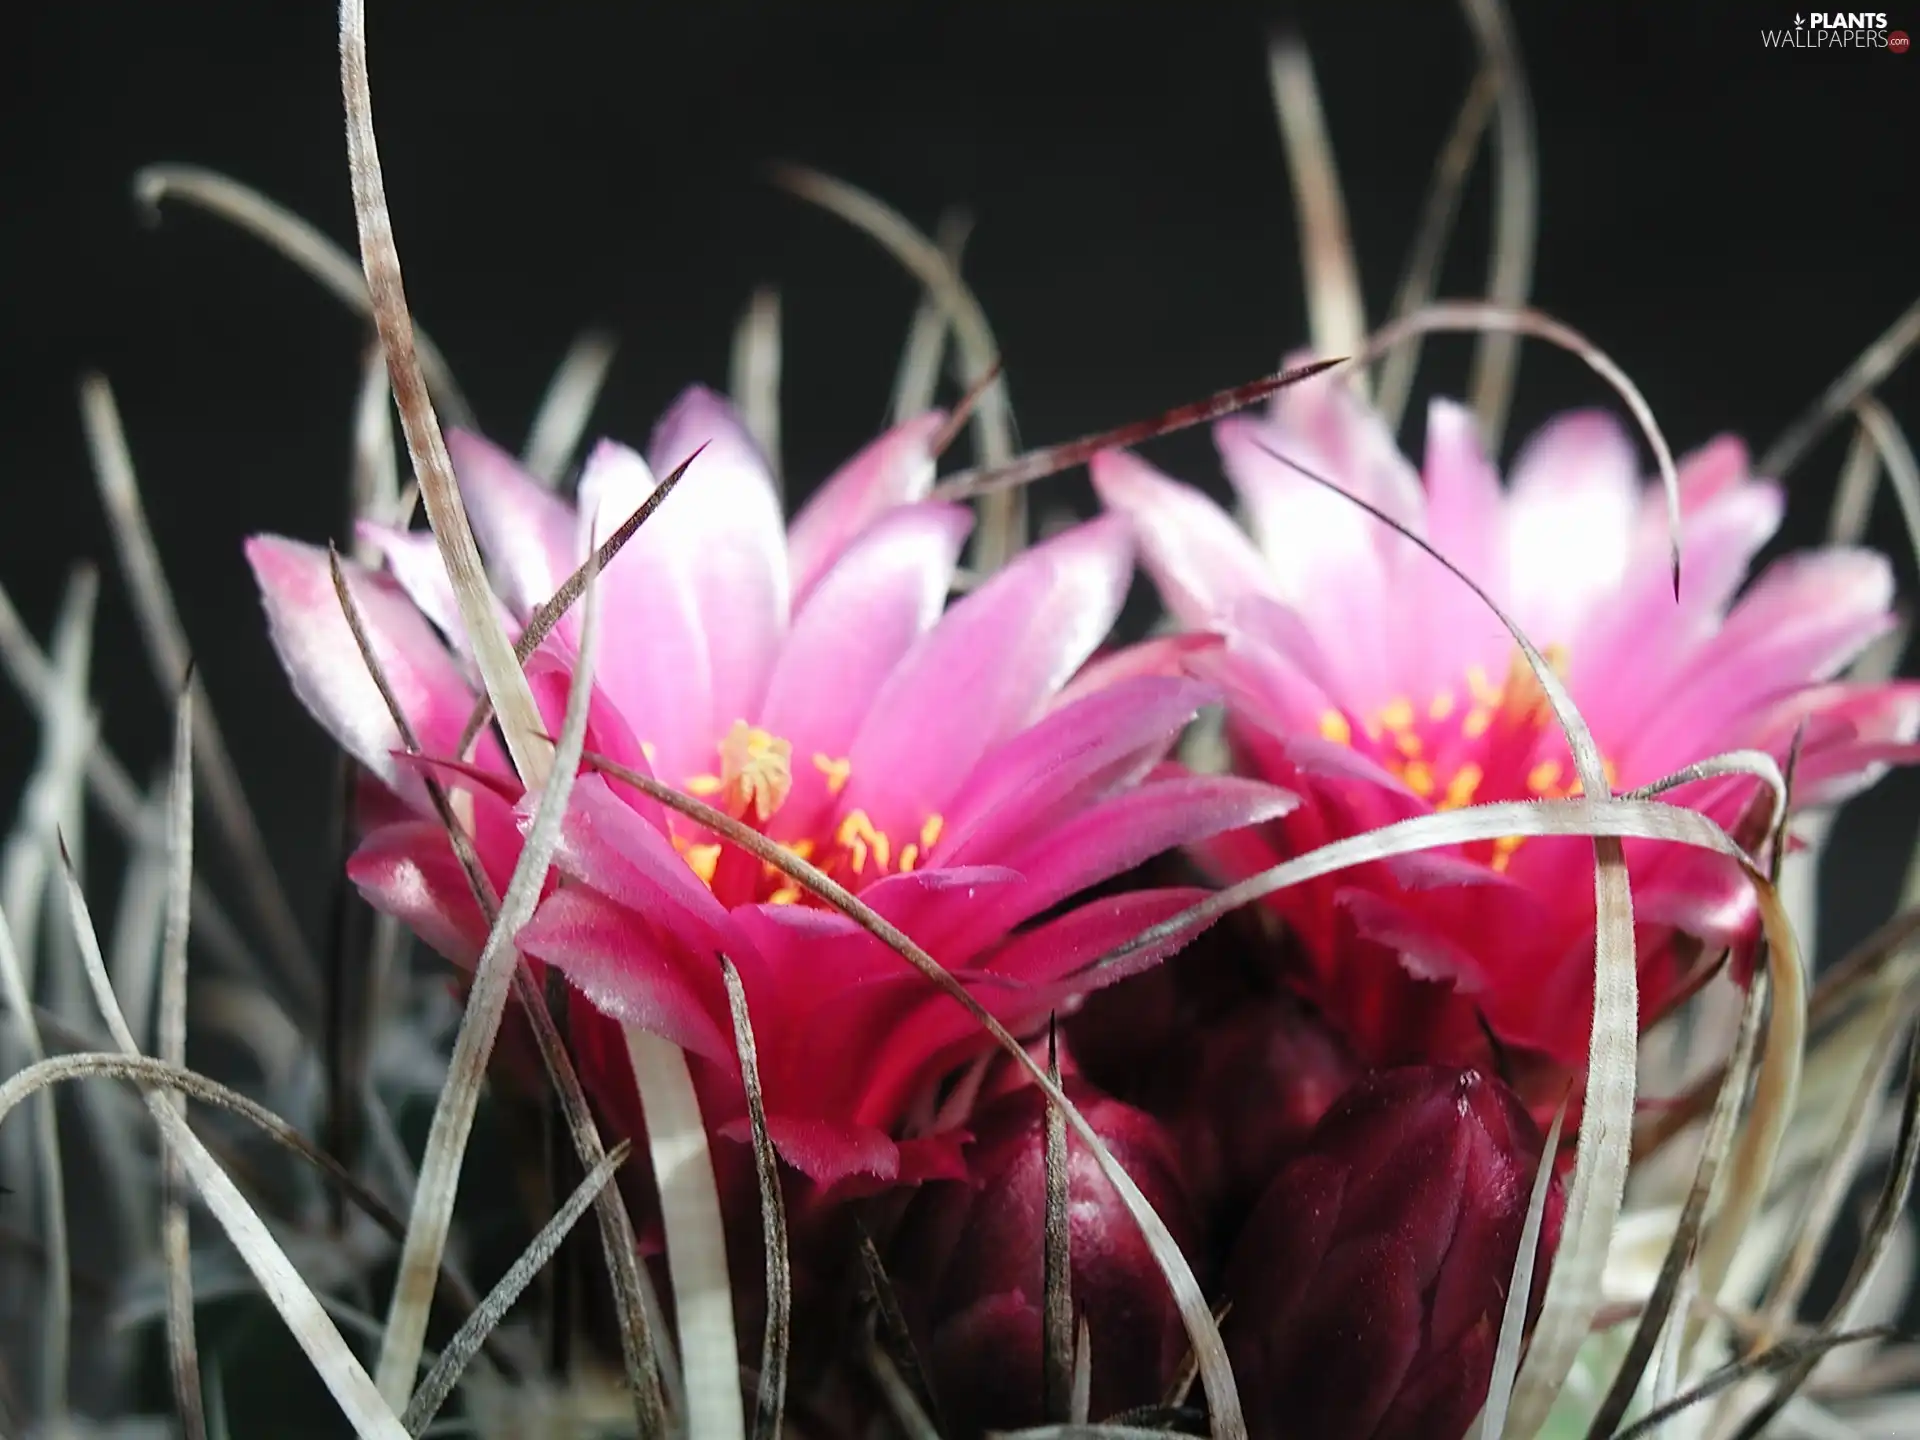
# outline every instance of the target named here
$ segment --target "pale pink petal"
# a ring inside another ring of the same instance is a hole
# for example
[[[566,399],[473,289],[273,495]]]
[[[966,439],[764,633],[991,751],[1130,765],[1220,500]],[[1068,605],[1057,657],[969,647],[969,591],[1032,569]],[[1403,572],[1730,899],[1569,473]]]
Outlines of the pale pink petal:
[[[1189,627],[1207,626],[1226,616],[1243,594],[1273,594],[1274,584],[1263,558],[1245,534],[1220,507],[1199,491],[1167,477],[1126,451],[1114,450],[1096,455],[1090,464],[1092,482],[1104,506],[1130,519],[1144,565],[1149,571],[1170,614]]]
[[[1124,520],[1110,516],[1084,524],[1024,552],[986,584],[954,605],[912,649],[880,692],[850,748],[852,775],[843,804],[865,809],[879,829],[892,833],[916,832],[927,815],[942,809],[983,753],[1033,720],[1107,634],[1123,602],[1131,572],[1131,544]]]
[[[1655,777],[1729,747],[1728,740],[1741,732],[1752,712],[1806,683],[1827,678],[1892,624],[1893,576],[1886,558],[1872,552],[1834,548],[1791,556],[1769,567],[1733,611],[1719,634],[1698,650],[1677,681],[1659,697],[1659,708],[1620,745],[1623,773]]]
[[[865,528],[892,508],[924,500],[932,486],[936,463],[930,445],[946,423],[944,412],[934,411],[907,421],[871,442],[817,488],[794,517],[786,535],[796,609]]]
[[[764,458],[727,402],[704,387],[692,387],[679,398],[656,427],[648,453],[656,474],[668,474],[704,444],[676,492],[643,530],[665,521],[651,554],[668,545],[678,546],[705,621],[714,723],[722,733],[735,719],[755,716],[788,622],[790,590],[784,516]]]
[[[1755,721],[1749,743],[1781,756],[1788,752],[1796,729],[1806,727],[1794,780],[1796,808],[1835,804],[1876,782],[1890,764],[1913,764],[1911,746],[1920,733],[1920,682],[1900,681],[1881,685],[1835,683],[1810,687],[1768,708]]]
[[[1743,441],[1733,435],[1722,435],[1680,458],[1676,465],[1683,518],[1711,500],[1749,480],[1749,451]],[[1648,509],[1659,514],[1661,528],[1665,528],[1666,506],[1662,489],[1657,486],[1650,488],[1647,499]]]
[[[798,613],[770,678],[760,724],[793,744],[793,789],[773,832],[783,837],[813,833],[831,799],[820,763],[845,759],[883,684],[906,653],[941,616],[956,559],[972,523],[967,509],[935,503],[899,508],[873,524],[822,577]]]
[[[260,588],[273,642],[298,697],[349,754],[423,811],[428,807],[424,790],[416,776],[402,774],[393,757],[402,740],[353,636],[333,585],[326,551],[274,536],[255,536],[246,543],[246,553]],[[455,662],[426,621],[393,582],[343,561],[347,582],[374,652],[401,709],[429,753],[452,752],[474,699]]]
[[[1338,485],[1359,489],[1304,437],[1239,417],[1221,422],[1213,432],[1228,475],[1245,501],[1272,575],[1272,594],[1297,611],[1304,627],[1327,655],[1330,677],[1345,703],[1369,712],[1390,700],[1395,679],[1388,651],[1394,639],[1393,593],[1380,541],[1383,534],[1398,547],[1406,543],[1342,494],[1308,479],[1275,455],[1298,462]]]
[[[1424,495],[1420,481],[1376,410],[1355,392],[1346,372],[1335,371],[1277,391],[1270,408],[1273,428],[1286,443],[1276,447],[1284,454],[1293,454],[1290,446],[1303,441],[1330,467],[1322,473],[1420,535],[1424,533]],[[1400,556],[1402,543],[1377,525],[1373,537],[1389,560]],[[1313,358],[1303,353],[1290,357],[1290,365]],[[1248,505],[1255,506],[1254,496],[1247,494]]]
[[[434,536],[430,531],[409,531],[362,521],[355,526],[357,536],[372,546],[386,562],[387,570],[418,609],[429,618],[451,646],[464,655],[471,652],[451,582]]]
[[[736,1061],[731,1028],[716,1019],[726,1007],[717,964],[705,965],[639,915],[590,888],[563,886],[544,900],[516,939],[522,952],[558,968],[600,1011],[626,1025],[637,1026],[730,1069]]]
[[[1536,645],[1563,643],[1576,634],[1588,613],[1611,596],[1625,576],[1636,527],[1640,490],[1640,467],[1630,439],[1615,418],[1602,412],[1580,411],[1561,416],[1536,433],[1521,450],[1513,469],[1505,541],[1508,608]]]
[[[939,847],[942,865],[978,863],[995,858],[1026,836],[1048,833],[1063,816],[1107,791],[1140,778],[1165,755],[1181,731],[1213,695],[1211,688],[1190,680],[1143,677],[1110,686],[1065,709],[1056,710],[983,758],[947,813]]]
[[[602,623],[596,667],[597,684],[611,697],[639,741],[653,750],[657,774],[674,784],[715,767],[717,738],[709,665],[707,619],[691,575],[696,560],[685,549],[688,533],[701,529],[702,517],[682,519],[676,507],[701,508],[700,493],[693,471],[607,566],[598,578]],[[655,487],[652,472],[634,451],[603,441],[589,455],[579,485],[583,521],[592,525],[595,544],[611,533],[646,500]],[[577,626],[578,610],[568,620]]]
[[[573,510],[527,474],[511,456],[476,434],[456,429],[447,431],[446,440],[472,527],[508,606],[523,618],[555,593],[585,556]]]
[[[1429,407],[1424,475],[1427,488],[1428,538],[1438,552],[1497,599],[1506,588],[1505,551],[1502,539],[1504,496],[1497,471],[1486,456],[1472,412],[1453,402],[1437,399]],[[1432,694],[1459,685],[1472,664],[1496,673],[1512,647],[1511,637],[1480,598],[1430,558],[1421,555],[1403,565],[1400,572],[1425,645],[1404,649],[1404,687],[1410,695]]]

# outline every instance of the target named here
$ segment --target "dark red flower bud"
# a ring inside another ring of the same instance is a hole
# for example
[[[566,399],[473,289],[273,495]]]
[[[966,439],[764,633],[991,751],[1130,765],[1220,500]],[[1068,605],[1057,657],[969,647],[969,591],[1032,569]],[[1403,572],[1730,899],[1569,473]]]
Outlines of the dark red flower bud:
[[[1255,1437],[1312,1436],[1317,1440],[1460,1440],[1485,1398],[1506,1295],[1544,1140],[1526,1109],[1503,1083],[1475,1072],[1423,1066],[1379,1072],[1351,1089],[1262,1196],[1236,1247],[1228,1275],[1226,1339]],[[1548,1203],[1532,1295],[1537,1307],[1558,1233],[1562,1201],[1556,1184]]]
[[[892,1248],[894,1278],[947,1425],[956,1437],[1042,1423],[1046,1101],[1031,1088],[1003,1097],[973,1117],[968,1182],[930,1182],[914,1199]],[[1068,1157],[1072,1300],[1090,1330],[1092,1414],[1096,1419],[1157,1402],[1188,1352],[1186,1336],[1163,1276],[1131,1217],[1089,1153],[1069,1132]],[[1177,1152],[1161,1125],[1145,1113],[1070,1083],[1069,1092],[1094,1129],[1161,1216],[1191,1261],[1199,1257],[1198,1231],[1180,1174]]]

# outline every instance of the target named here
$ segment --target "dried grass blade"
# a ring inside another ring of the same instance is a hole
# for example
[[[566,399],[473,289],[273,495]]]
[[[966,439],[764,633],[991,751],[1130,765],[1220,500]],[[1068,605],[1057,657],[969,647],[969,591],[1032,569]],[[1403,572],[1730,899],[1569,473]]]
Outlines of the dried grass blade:
[[[1304,274],[1311,348],[1321,356],[1351,354],[1367,334],[1362,292],[1349,221],[1310,55],[1297,33],[1282,33],[1270,43],[1268,53],[1269,82],[1292,184]],[[1365,376],[1356,376],[1353,383],[1364,393]]]
[[[946,310],[932,291],[925,291],[916,307],[898,367],[891,406],[893,421],[897,426],[933,408],[938,386],[942,359],[946,350],[949,326]],[[972,229],[971,215],[956,207],[944,212],[936,228],[935,241],[952,272],[959,274],[966,241]]]
[[[1920,341],[1920,298],[1916,299],[1827,389],[1804,414],[1796,419],[1762,456],[1756,468],[1758,472],[1782,481],[1827,429],[1860,398],[1876,388]]]
[[[68,1364],[72,1309],[71,1257],[67,1231],[64,1177],[54,1096],[44,1095],[34,1111],[34,1136],[45,1219],[46,1301],[43,1316],[38,1382],[39,1413],[56,1431],[68,1421]],[[0,913],[0,994],[12,1016],[29,1063],[22,1075],[46,1062],[46,1054],[23,977],[21,963],[5,913]]]
[[[644,1116],[659,1199],[680,1344],[689,1434],[721,1440],[746,1435],[724,1226],[707,1132],[684,1052],[673,1042],[634,1027],[626,1028],[626,1044]]]
[[[606,568],[639,529],[667,499],[705,448],[705,443],[656,485],[639,507],[571,573],[554,594],[535,610],[514,646],[515,666],[524,664],[584,592],[590,576]],[[493,711],[489,695],[480,695],[464,726],[456,751],[465,755]],[[363,643],[363,655],[369,653]]]
[[[527,473],[551,488],[557,488],[587,426],[617,350],[617,341],[609,332],[592,328],[576,338],[561,361],[538,407],[521,457]]]
[[[754,292],[736,327],[730,359],[729,391],[747,429],[765,456],[777,493],[784,493],[779,398],[782,356],[781,309],[778,289],[762,286]]]
[[[1070,1189],[1065,1118],[1058,1108],[1049,1104],[1046,1112],[1044,1162],[1045,1200],[1043,1216],[1043,1309],[1042,1348],[1043,1412],[1050,1420],[1070,1419],[1071,1398],[1076,1388],[1074,1317],[1071,1277]],[[1057,1087],[1060,1083],[1056,1022],[1050,1017],[1048,1042],[1049,1076]]]
[[[1578,357],[1618,394],[1651,447],[1665,493],[1675,596],[1680,592],[1680,504],[1677,468],[1668,442],[1642,393],[1615,361],[1582,334],[1536,309],[1483,302],[1454,300],[1438,303],[1394,320],[1373,334],[1362,351],[1353,357],[1356,367],[1367,365],[1418,335],[1434,332],[1503,330],[1544,340]]]
[[[432,1369],[418,1386],[402,1420],[412,1436],[422,1435],[487,1339],[535,1277],[547,1265],[573,1227],[613,1177],[630,1152],[630,1142],[622,1141],[586,1176],[444,1348]]]
[[[1523,305],[1530,290],[1538,229],[1538,172],[1535,121],[1510,14],[1502,0],[1463,0],[1463,8],[1485,65],[1497,75],[1498,91],[1494,145],[1494,241],[1487,286],[1488,300],[1501,306]],[[1490,450],[1498,452],[1514,387],[1518,353],[1517,341],[1508,335],[1486,334],[1475,355],[1468,391]]]
[[[1396,319],[1415,312],[1431,301],[1470,169],[1491,117],[1499,89],[1499,75],[1484,65],[1475,77],[1438,157],[1406,265],[1390,314]],[[1417,370],[1421,344],[1418,338],[1389,355],[1381,368],[1376,406],[1390,432],[1398,433]]]
[[[1870,395],[1862,395],[1851,407],[1865,435],[1870,438],[1884,466],[1887,480],[1895,495],[1908,541],[1909,554],[1920,560],[1920,463],[1900,426],[1883,404]]]
[[[613,1292],[628,1388],[634,1402],[637,1433],[646,1440],[667,1434],[668,1400],[684,1412],[657,1300],[637,1259],[637,1240],[617,1186],[603,1191],[594,1205]],[[513,992],[530,1024],[544,1066],[560,1102],[565,1123],[585,1169],[592,1170],[606,1154],[575,1069],[541,991],[524,965],[516,965],[512,976]],[[483,915],[491,926],[498,916],[500,905],[468,833],[460,825],[444,788],[428,775],[426,789]],[[336,556],[332,565],[335,588],[363,661],[409,754],[420,754],[419,742],[370,644],[365,627]],[[663,1398],[663,1382],[671,1393]]]
[[[362,262],[376,326],[388,358],[389,377],[421,495],[450,580],[474,656],[517,771],[530,788],[543,784],[553,759],[530,688],[499,619],[424,379],[404,290],[374,131],[366,51],[365,0],[340,0],[340,40],[342,89],[346,109],[349,163]]]
[[[160,1094],[145,1097],[167,1146],[180,1154],[183,1168],[294,1336],[316,1372],[362,1440],[398,1440],[406,1434],[322,1306],[239,1189],[182,1118]],[[168,1064],[140,1057],[115,998],[88,907],[77,877],[69,867],[65,872],[68,906],[89,983],[125,1065],[158,1066],[181,1089],[191,1093],[204,1083]],[[6,1113],[8,1093],[29,1071],[0,1088],[0,1118]],[[50,1061],[36,1070],[48,1071],[62,1061]]]
[[[1743,1423],[1734,1440],[1754,1440],[1794,1397],[1826,1350],[1836,1343],[1844,1343],[1840,1333],[1887,1250],[1911,1198],[1916,1171],[1920,1171],[1920,1034],[1918,1030],[1910,1042],[1899,1134],[1894,1161],[1840,1295],[1818,1335],[1807,1345],[1811,1353],[1794,1361],[1762,1406]],[[1896,1333],[1890,1326],[1882,1333]]]
[[[167,899],[162,937],[158,1003],[157,1048],[161,1060],[184,1068],[187,1014],[187,960],[193,854],[193,797],[194,687],[189,683],[180,695],[176,708],[168,813],[171,841],[168,852]],[[189,1228],[184,1189],[185,1176],[177,1149],[164,1147],[161,1180],[161,1233],[166,1285],[169,1368],[178,1411],[188,1440],[206,1440],[207,1430],[195,1328]],[[163,1090],[158,1097],[185,1124],[185,1100],[177,1091]]]
[[[1245,1423],[1219,1331],[1192,1270],[1166,1226],[1075,1105],[1013,1035],[929,953],[875,910],[815,867],[714,807],[599,755],[588,756],[595,768],[646,794],[748,852],[872,934],[964,1009],[1062,1113],[1129,1211],[1166,1278],[1192,1342],[1211,1409],[1216,1440],[1246,1440]]]
[[[1897,1333],[1890,1327],[1877,1327],[1805,1341],[1784,1342],[1766,1351],[1719,1368],[1691,1390],[1658,1407],[1614,1435],[1613,1440],[1638,1440],[1657,1433],[1674,1417],[1754,1375],[1774,1373],[1809,1360],[1815,1361],[1840,1346],[1893,1337]]]
[[[941,1440],[940,1433],[888,1354],[870,1336],[865,1342],[865,1359],[869,1369],[906,1440]]]
[[[170,698],[190,668],[193,658],[139,493],[133,465],[112,392],[105,378],[95,373],[81,382],[81,406],[86,437],[101,499],[156,679]],[[191,682],[202,721],[195,727],[196,769],[239,874],[249,904],[286,977],[290,993],[305,994],[318,988],[318,966],[304,939],[229,750],[198,679]]]
[[[1842,1117],[1830,1151],[1809,1193],[1793,1242],[1762,1308],[1753,1348],[1764,1348],[1780,1336],[1791,1322],[1813,1276],[1815,1265],[1832,1237],[1832,1229],[1857,1177],[1882,1109],[1887,1079],[1902,1033],[1914,1022],[1911,1001],[1887,1007],[1880,1013],[1860,1069],[1860,1077]]]
[[[1477,1434],[1489,1440],[1498,1440],[1504,1431],[1506,1414],[1519,1369],[1541,1231],[1555,1173],[1561,1133],[1567,1108],[1564,1101],[1553,1119],[1543,1145],[1508,1286],[1484,1411]]]
[[[1693,1258],[1721,1166],[1731,1146],[1762,1028],[1768,985],[1763,971],[1749,989],[1743,1006],[1739,1032],[1703,1138],[1691,1185],[1659,1272],[1615,1377],[1588,1426],[1588,1440],[1606,1440],[1625,1417],[1674,1310],[1681,1283]]]
[[[861,1221],[859,1225],[859,1255],[863,1273],[865,1298],[871,1302],[877,1332],[876,1339],[896,1368],[896,1373],[910,1389],[923,1410],[938,1419],[939,1407],[900,1305],[898,1295],[870,1233]]]
[[[150,807],[143,792],[96,734],[86,758],[86,776],[89,792],[121,835],[133,843],[160,853],[167,842],[164,819]],[[0,663],[44,726],[59,702],[59,684],[54,665],[34,641],[4,588],[0,585]],[[258,973],[251,950],[209,889],[196,881],[194,893],[195,918],[203,941],[234,974],[251,977]]]
[[[1029,484],[1085,462],[1103,450],[1135,444],[1205,423],[1259,402],[1281,389],[1306,380],[1347,362],[1326,358],[1220,391],[1150,418],[1030,452],[1003,465],[980,467],[952,475],[933,488],[935,499],[961,500]]]
[[[942,248],[884,202],[845,182],[804,167],[783,164],[774,171],[776,182],[797,196],[830,211],[876,240],[906,268],[940,304],[951,324],[958,349],[963,383],[971,387],[1000,357],[983,309]],[[997,569],[1025,543],[1025,507],[1023,497],[1011,493],[982,506],[982,522],[974,544],[972,566],[988,574]],[[978,463],[990,467],[1007,464],[1016,452],[1013,417],[1004,375],[983,394],[975,416],[975,440]]]
[[[572,675],[562,731],[519,858],[475,970],[465,1012],[430,1128],[377,1368],[380,1391],[395,1409],[404,1408],[418,1365],[465,1154],[482,1083],[519,961],[512,939],[532,915],[551,864],[579,764],[589,708],[598,624],[592,586],[589,582],[580,649]]]
[[[1085,1425],[1090,1417],[1092,1366],[1090,1325],[1083,1314],[1076,1324],[1074,1342],[1071,1392],[1068,1407],[1068,1423]]]
[[[1828,519],[1827,540],[1831,545],[1849,546],[1861,543],[1866,533],[1879,474],[1880,452],[1863,424],[1855,430],[1836,482]]]
[[[349,492],[351,517],[397,527],[406,523],[402,510],[402,491],[393,439],[391,392],[383,350],[376,340],[369,348],[362,368],[362,382],[356,399]],[[378,563],[378,552],[370,539],[355,532],[352,552],[356,561],[370,566]]]
[[[791,1334],[791,1282],[785,1209],[780,1187],[777,1156],[768,1134],[753,1031],[744,988],[734,963],[723,953],[720,958],[746,1098],[760,1197],[766,1265],[766,1292],[767,1314],[756,1403],[755,1440],[778,1440],[783,1418]]]
[[[202,209],[257,237],[311,276],[349,308],[368,320],[374,319],[374,305],[364,275],[346,251],[306,221],[246,185],[214,171],[191,165],[163,164],[148,166],[136,173],[133,184],[136,199],[156,215],[161,200],[181,200]],[[471,425],[472,413],[441,352],[423,332],[418,337],[419,354],[429,387],[455,424]]]

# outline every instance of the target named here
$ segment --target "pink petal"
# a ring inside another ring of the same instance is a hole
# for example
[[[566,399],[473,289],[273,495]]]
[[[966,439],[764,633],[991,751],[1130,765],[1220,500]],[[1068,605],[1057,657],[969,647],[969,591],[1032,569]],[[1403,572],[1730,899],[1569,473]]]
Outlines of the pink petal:
[[[1304,460],[1296,451],[1302,442],[1326,464],[1321,472],[1419,534],[1424,534],[1424,496],[1420,482],[1378,413],[1356,393],[1344,374],[1334,372],[1276,392],[1270,410],[1273,428],[1282,442],[1274,448]],[[1374,538],[1386,556],[1398,556],[1404,543],[1376,525]],[[1257,515],[1260,505],[1251,493],[1242,494]],[[1256,520],[1256,530],[1266,539],[1265,522]],[[1291,358],[1295,364],[1313,357],[1301,353]]]
[[[761,724],[792,743],[794,787],[777,820],[776,833],[784,837],[811,833],[830,801],[825,776],[812,757],[844,758],[884,683],[905,654],[941,616],[955,562],[972,522],[964,507],[924,504],[901,508],[874,523],[821,578],[799,612],[770,678]]]
[[[682,394],[656,427],[649,450],[656,474],[667,474],[705,444],[676,493],[646,528],[665,520],[652,551],[677,544],[704,620],[708,643],[714,724],[721,733],[736,719],[755,716],[788,622],[790,591],[784,517],[765,460],[725,400],[697,385]]]
[[[618,1021],[657,1034],[730,1070],[736,1061],[730,1021],[724,1028],[717,1018],[726,1004],[717,965],[705,966],[638,914],[590,888],[563,886],[545,900],[516,938],[521,951],[561,970],[598,1010]]]
[[[438,820],[421,820],[384,826],[365,837],[347,864],[347,874],[373,908],[398,919],[430,947],[455,964],[470,968],[477,960],[490,929]]]
[[[714,954],[726,945],[726,912],[662,833],[616,796],[602,777],[584,775],[576,782],[555,861],[556,867],[628,909],[644,915],[683,946],[697,953]]]
[[[597,580],[603,622],[595,675],[641,743],[653,747],[657,772],[673,784],[713,768],[717,738],[708,655],[708,619],[691,576],[699,550],[688,553],[689,532],[697,531],[707,518],[699,513],[683,519],[679,508],[703,509],[696,477],[691,469],[686,479],[608,565]],[[583,519],[592,524],[594,543],[602,541],[639,508],[655,487],[652,473],[635,452],[603,441],[589,455],[579,485]]]
[[[860,1175],[869,1175],[886,1182],[899,1178],[901,1166],[900,1146],[872,1126],[838,1122],[821,1117],[768,1114],[767,1135],[782,1158],[819,1186],[831,1186]]]
[[[903,659],[876,699],[850,748],[852,775],[843,804],[866,809],[877,828],[890,833],[917,831],[927,815],[941,810],[983,753],[1033,720],[1104,637],[1118,614],[1130,577],[1132,546],[1123,520],[1111,517],[1086,523],[1025,552],[987,583],[952,607]]]
[[[1202,632],[1163,636],[1096,654],[1054,698],[1049,708],[1050,714],[1122,680],[1140,676],[1173,676],[1192,675],[1195,658],[1223,648],[1226,638],[1218,633]]]
[[[332,582],[327,554],[318,548],[272,536],[254,536],[245,548],[263,597],[273,643],[300,699],[349,754],[424,812],[428,801],[418,778],[401,772],[392,755],[403,743],[344,616]],[[474,700],[453,659],[427,623],[392,582],[343,561],[347,583],[385,677],[423,747],[431,753],[451,753]]]
[[[1567,643],[1588,613],[1616,591],[1625,575],[1635,530],[1640,491],[1639,466],[1633,445],[1618,422],[1603,412],[1579,411],[1556,418],[1526,442],[1513,468],[1506,537],[1509,611],[1537,644]]]
[[[796,610],[861,532],[890,509],[924,500],[932,486],[936,462],[929,445],[947,422],[943,412],[934,411],[907,421],[871,442],[823,483],[799,510],[786,532]]]
[[[431,531],[409,531],[362,521],[355,526],[356,534],[375,548],[386,562],[388,571],[417,608],[433,623],[450,645],[464,655],[470,650],[451,581]]]
[[[1260,554],[1231,518],[1200,491],[1174,481],[1127,452],[1115,450],[1095,455],[1090,467],[1094,488],[1105,506],[1130,518],[1144,564],[1172,615],[1189,627],[1207,626],[1226,615],[1244,594],[1272,594],[1274,583]]]
[[[522,618],[551,597],[584,557],[574,510],[523,471],[513,457],[476,434],[455,429],[447,432],[446,441],[471,524],[507,604]]]
[[[1165,852],[1219,833],[1279,818],[1296,807],[1298,797],[1264,782],[1228,776],[1187,776],[1151,781],[1089,807],[1064,824],[1031,838],[1026,846],[1004,856],[1004,863],[1024,876],[1025,883],[983,900],[967,918],[954,944],[955,953],[965,953],[1009,932],[1018,924],[1072,896]]]
[[[1146,677],[1118,683],[1071,706],[1053,712],[983,758],[947,813],[941,841],[942,864],[978,863],[1003,853],[1025,835],[1046,833],[1064,816],[1101,794],[1142,775],[1158,762],[1212,694],[1209,687],[1187,680]]]

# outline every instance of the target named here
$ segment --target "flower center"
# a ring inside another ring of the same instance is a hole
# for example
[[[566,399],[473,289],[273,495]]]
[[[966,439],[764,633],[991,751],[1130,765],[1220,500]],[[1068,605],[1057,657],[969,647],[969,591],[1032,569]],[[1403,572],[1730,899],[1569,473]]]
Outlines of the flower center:
[[[1516,651],[1503,682],[1495,685],[1481,665],[1469,666],[1462,689],[1442,688],[1420,706],[1407,696],[1396,697],[1366,717],[1331,707],[1320,718],[1321,737],[1366,754],[1437,810],[1453,810],[1478,802],[1526,799],[1557,799],[1580,794],[1583,788],[1572,767],[1547,696],[1523,656]],[[1498,871],[1505,871],[1526,836],[1509,836],[1468,846]],[[1550,645],[1543,654],[1557,675],[1566,675],[1565,649]],[[1612,761],[1605,762],[1610,784],[1616,778]]]
[[[942,815],[928,813],[914,838],[900,846],[859,807],[841,813],[836,801],[853,773],[850,760],[817,752],[810,761],[824,780],[827,799],[816,834],[778,837],[776,842],[795,857],[808,861],[847,888],[855,889],[887,875],[908,873],[924,863],[944,828]],[[718,743],[719,770],[688,777],[684,789],[765,834],[794,789],[791,742],[740,719]],[[721,845],[676,834],[673,843],[699,878],[728,904],[805,902],[812,898],[777,867]]]

